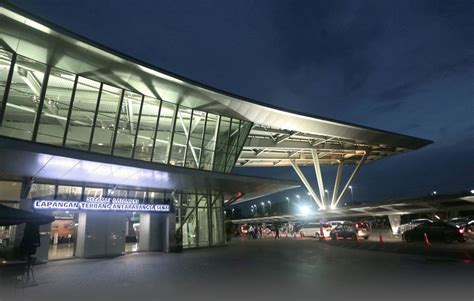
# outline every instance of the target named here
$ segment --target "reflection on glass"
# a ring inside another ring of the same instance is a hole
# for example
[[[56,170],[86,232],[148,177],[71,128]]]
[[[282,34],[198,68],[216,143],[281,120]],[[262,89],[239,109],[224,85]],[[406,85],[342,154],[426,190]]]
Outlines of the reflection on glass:
[[[112,150],[113,137],[114,135],[122,90],[105,84],[102,87],[97,115],[95,121],[95,127],[93,133],[92,143],[90,147],[91,151],[107,154],[111,154]]]
[[[81,77],[79,77],[75,95],[74,98],[70,122],[67,135],[66,147],[84,150],[89,150],[89,145],[94,117],[99,94],[100,84],[101,83]]]
[[[37,62],[22,56],[18,56],[17,59],[9,92],[9,97],[7,102],[2,126],[0,129],[0,135],[8,136],[20,139],[31,140],[38,106],[40,102],[40,97],[44,76],[46,69],[46,65]]]
[[[75,78],[75,75],[66,72],[52,67],[50,74],[39,124],[39,126],[36,141],[43,143],[61,146],[63,141],[69,108],[70,106]]]

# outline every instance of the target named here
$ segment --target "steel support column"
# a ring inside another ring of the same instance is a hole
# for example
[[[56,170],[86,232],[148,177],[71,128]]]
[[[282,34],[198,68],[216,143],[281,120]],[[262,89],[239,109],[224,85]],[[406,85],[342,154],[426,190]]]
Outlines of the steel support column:
[[[318,197],[315,193],[313,189],[303,173],[299,167],[296,163],[295,160],[290,160],[289,159],[290,163],[301,180],[310,194],[313,198],[317,204],[321,209],[325,209],[323,205],[320,201]]]
[[[320,194],[321,202],[324,208],[325,206],[325,192],[322,175],[319,159],[318,154],[316,149],[312,149],[311,152],[312,152],[313,162],[315,170],[317,180]]]
[[[337,199],[340,181],[341,179],[343,168],[343,160],[339,161],[338,167],[335,180],[334,186],[331,203],[331,208],[333,208],[336,206],[334,205]]]
[[[347,189],[350,185],[352,181],[357,174],[360,169],[360,168],[367,158],[367,153],[365,153],[354,170],[346,184],[341,192],[333,206],[336,207],[337,205],[340,201],[342,197],[347,190]]]

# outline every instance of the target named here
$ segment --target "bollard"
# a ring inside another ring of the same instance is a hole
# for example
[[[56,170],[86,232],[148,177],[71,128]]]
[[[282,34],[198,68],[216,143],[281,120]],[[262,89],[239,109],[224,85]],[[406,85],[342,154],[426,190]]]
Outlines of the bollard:
[[[380,233],[379,238],[379,240],[380,244],[384,244],[384,240],[382,234],[383,233]]]
[[[288,230],[286,230],[286,238],[288,238]]]
[[[339,240],[339,236],[337,231],[335,234],[336,240]]]
[[[355,236],[355,240],[358,245],[359,242],[359,238],[357,234]]]
[[[430,246],[431,244],[428,237],[426,233],[424,233],[424,242],[426,246]]]
[[[325,240],[324,232],[322,226],[320,229],[320,240],[323,241]]]
[[[304,238],[304,234],[301,230],[300,234],[300,238]]]

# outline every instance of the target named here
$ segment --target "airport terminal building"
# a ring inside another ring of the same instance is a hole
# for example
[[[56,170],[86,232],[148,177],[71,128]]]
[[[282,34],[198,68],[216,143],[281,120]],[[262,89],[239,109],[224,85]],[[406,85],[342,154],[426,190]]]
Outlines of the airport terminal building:
[[[231,173],[234,167],[264,166],[269,167],[292,166],[320,209],[335,208],[361,165],[395,154],[417,149],[431,143],[426,140],[284,110],[215,89],[178,76],[112,50],[76,35],[9,5],[0,4],[0,204],[55,215],[55,223],[41,227],[42,243],[37,256],[43,260],[76,256],[86,258],[117,255],[137,251],[169,251],[182,239],[183,248],[207,247],[225,244],[224,225],[224,205],[247,200],[299,186],[299,182],[242,176]],[[320,165],[335,164],[339,167],[332,197],[325,197]],[[0,227],[0,248],[13,247],[19,240],[21,227]],[[303,165],[314,165],[318,181],[319,195],[299,169]],[[347,184],[340,184],[343,166],[356,165]]]

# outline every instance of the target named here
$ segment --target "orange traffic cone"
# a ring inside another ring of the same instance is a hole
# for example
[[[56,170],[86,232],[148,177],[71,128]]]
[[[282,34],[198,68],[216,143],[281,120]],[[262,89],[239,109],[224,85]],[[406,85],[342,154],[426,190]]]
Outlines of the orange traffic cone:
[[[424,233],[424,242],[426,246],[430,246],[431,244],[426,233]]]
[[[380,233],[379,238],[380,245],[381,244],[385,243],[384,242],[384,240],[382,234],[382,233]]]

